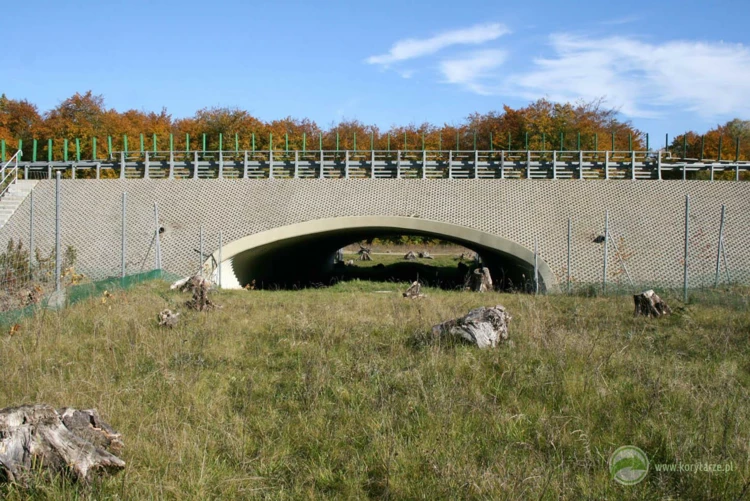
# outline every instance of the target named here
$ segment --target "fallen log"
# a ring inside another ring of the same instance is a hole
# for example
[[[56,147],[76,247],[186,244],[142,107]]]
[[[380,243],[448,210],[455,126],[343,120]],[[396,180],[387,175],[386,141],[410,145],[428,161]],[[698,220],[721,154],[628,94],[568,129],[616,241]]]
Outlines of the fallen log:
[[[635,305],[634,316],[640,316],[659,317],[671,314],[672,312],[671,308],[652,290],[648,290],[633,296]]]
[[[419,253],[419,257],[423,259],[434,259],[428,251],[423,251]]]
[[[72,474],[77,481],[87,482],[93,473],[115,474],[125,467],[125,462],[117,456],[123,448],[121,436],[99,417],[96,410],[79,410],[68,408],[57,410],[47,405],[26,405],[0,410],[0,481],[23,483],[35,471],[46,471],[53,474]]]
[[[501,304],[494,307],[482,307],[471,310],[466,316],[440,323],[432,327],[433,338],[459,339],[481,348],[496,347],[498,343],[509,338],[508,325],[512,318]]]

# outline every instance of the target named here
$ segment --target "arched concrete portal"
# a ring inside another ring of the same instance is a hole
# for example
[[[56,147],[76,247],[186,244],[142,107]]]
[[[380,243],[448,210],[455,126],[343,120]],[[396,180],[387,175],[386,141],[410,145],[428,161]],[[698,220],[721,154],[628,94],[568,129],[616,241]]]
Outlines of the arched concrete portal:
[[[303,269],[307,271],[314,270],[321,274],[332,270],[334,252],[345,245],[367,238],[389,234],[406,234],[421,235],[447,240],[474,250],[482,256],[484,262],[497,274],[512,276],[514,284],[520,285],[524,276],[527,281],[533,277],[534,253],[525,247],[499,236],[462,226],[427,219],[395,216],[358,216],[320,219],[276,228],[244,237],[224,245],[221,251],[217,250],[206,264],[222,260],[222,288],[240,288],[252,280],[293,279]],[[543,260],[537,259],[540,278],[540,290],[553,290],[557,282],[550,268]]]

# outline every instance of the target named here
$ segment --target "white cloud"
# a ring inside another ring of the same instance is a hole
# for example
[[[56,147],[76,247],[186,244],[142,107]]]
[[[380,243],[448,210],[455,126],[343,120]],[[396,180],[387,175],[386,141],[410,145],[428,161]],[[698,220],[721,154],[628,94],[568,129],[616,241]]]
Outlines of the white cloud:
[[[432,37],[423,39],[405,39],[397,41],[387,54],[371,56],[366,59],[366,63],[387,66],[395,63],[434,54],[443,49],[455,45],[477,45],[494,40],[510,32],[505,26],[499,23],[490,23],[488,24],[480,24],[458,30],[446,31]]]
[[[507,57],[507,53],[503,50],[494,49],[490,50],[475,51],[463,58],[449,59],[440,62],[440,70],[444,77],[446,83],[458,84],[478,94],[488,95],[493,93],[492,89],[482,82],[492,77],[492,71],[502,65]]]
[[[616,37],[597,39],[560,34],[551,37],[551,44],[555,53],[553,57],[536,59],[531,70],[508,77],[503,86],[504,91],[530,98],[545,96],[557,101],[569,101],[581,98],[589,100],[605,96],[611,104],[619,106],[624,114],[636,117],[654,117],[668,107],[675,107],[707,117],[750,113],[750,49],[744,45],[689,41],[671,41],[660,43],[646,43],[632,38]]]

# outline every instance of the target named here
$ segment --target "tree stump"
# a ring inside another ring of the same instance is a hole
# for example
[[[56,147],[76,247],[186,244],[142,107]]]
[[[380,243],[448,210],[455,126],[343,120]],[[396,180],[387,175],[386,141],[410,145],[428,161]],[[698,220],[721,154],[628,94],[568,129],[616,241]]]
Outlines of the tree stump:
[[[468,275],[466,282],[466,289],[471,291],[483,293],[484,292],[493,290],[493,284],[489,269],[484,267],[474,269],[474,271]]]
[[[174,313],[168,309],[164,309],[158,316],[158,325],[167,327],[172,328],[177,324],[178,318],[180,314],[178,313]]]
[[[125,467],[125,462],[117,457],[123,446],[120,435],[100,419],[96,410],[80,410],[64,408],[57,411],[49,405],[25,405],[20,407],[0,409],[0,480],[22,483],[38,467],[53,474],[71,473],[77,481],[88,482],[92,473],[116,474]]]
[[[185,303],[188,308],[200,311],[206,311],[218,307],[208,297],[208,293],[211,285],[210,281],[197,275],[192,277],[184,284],[180,288],[181,291],[192,291],[192,299]]]
[[[403,293],[403,297],[411,299],[423,298],[425,295],[421,293],[421,285],[419,281],[414,281],[407,290]]]
[[[372,260],[371,253],[371,248],[367,248],[361,245],[360,244],[360,249],[358,252],[359,256],[359,260],[364,261],[370,261]]]
[[[494,307],[482,307],[471,310],[466,316],[444,322],[433,326],[432,333],[434,338],[450,338],[459,339],[481,348],[496,347],[499,342],[509,339],[508,324],[512,318],[501,304]]]
[[[423,251],[419,253],[419,257],[423,259],[434,259],[430,254],[428,251]]]
[[[413,260],[417,259],[417,255],[412,251],[409,251],[404,257],[405,260]]]
[[[634,316],[639,316],[659,317],[671,314],[672,312],[671,308],[652,290],[648,290],[633,296],[635,305]]]

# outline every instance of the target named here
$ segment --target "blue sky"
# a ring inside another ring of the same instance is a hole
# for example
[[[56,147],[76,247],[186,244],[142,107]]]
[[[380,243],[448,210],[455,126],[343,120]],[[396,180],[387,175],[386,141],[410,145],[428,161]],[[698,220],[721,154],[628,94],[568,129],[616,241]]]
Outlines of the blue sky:
[[[332,2],[150,1],[134,0],[101,2],[76,0],[12,2],[2,8],[3,48],[0,52],[1,90],[12,98],[27,98],[45,111],[77,91],[103,94],[108,107],[159,111],[163,106],[175,117],[189,116],[202,107],[238,106],[265,120],[289,116],[311,118],[324,127],[345,117],[385,127],[412,122],[457,123],[471,113],[502,109],[504,103],[516,108],[540,97],[562,100],[605,98],[607,105],[620,108],[623,117],[656,138],[690,129],[700,132],[734,117],[750,118],[750,1],[725,1],[528,1]]]

